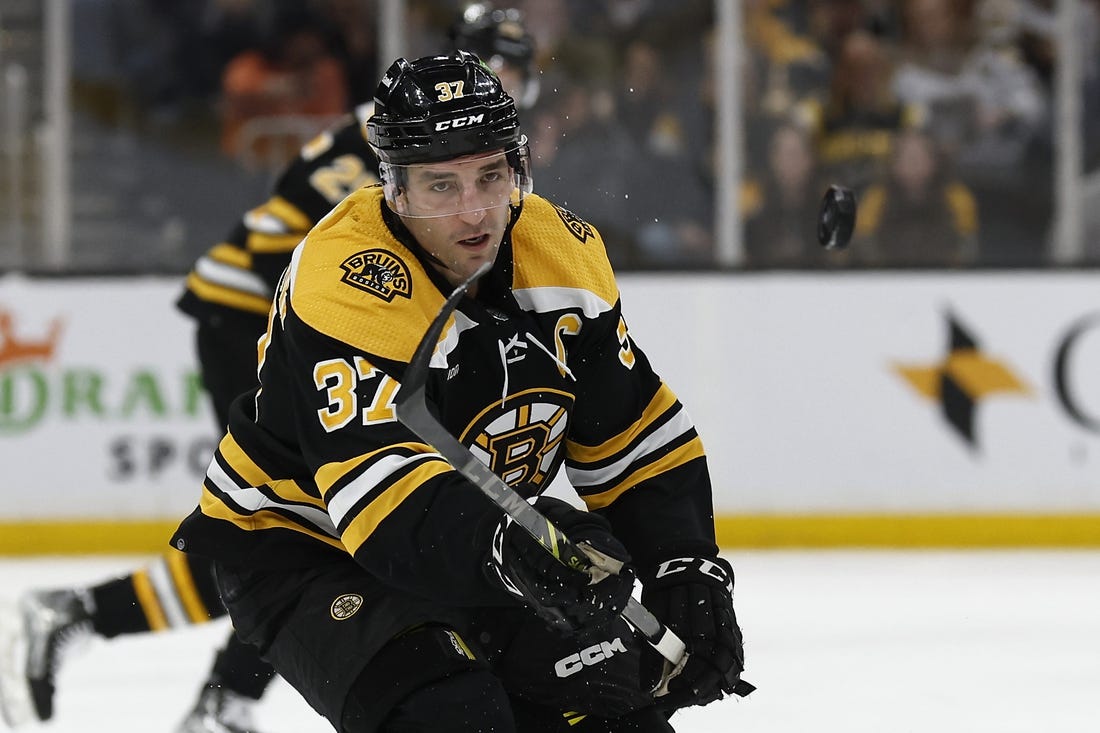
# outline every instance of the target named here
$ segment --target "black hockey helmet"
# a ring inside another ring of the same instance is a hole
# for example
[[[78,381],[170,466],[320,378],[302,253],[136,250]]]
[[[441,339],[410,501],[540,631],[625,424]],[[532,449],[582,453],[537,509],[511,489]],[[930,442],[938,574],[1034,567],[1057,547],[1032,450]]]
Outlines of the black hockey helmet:
[[[515,102],[505,91],[496,75],[475,55],[459,49],[451,54],[423,57],[410,62],[402,58],[394,62],[386,72],[376,90],[374,112],[366,124],[368,141],[378,157],[387,200],[392,208],[405,215],[414,215],[399,195],[406,182],[406,169],[411,166],[441,162],[478,154],[504,153],[514,176],[515,192],[500,203],[516,202],[532,190],[526,137],[521,133]]]
[[[425,57],[412,61],[399,59],[387,70],[376,90],[374,113],[367,123],[368,140],[381,162],[400,165],[441,161],[485,151],[515,149],[527,141],[521,133],[515,103],[504,91],[498,78],[473,54],[460,50],[451,54]]]
[[[537,100],[539,88],[534,62],[535,52],[535,41],[524,25],[523,12],[515,8],[496,8],[489,2],[476,2],[466,7],[461,17],[448,31],[453,48],[472,52],[486,62],[495,73],[501,74],[506,65],[514,68],[522,75],[522,88],[514,91],[518,107],[525,109],[532,107]]]

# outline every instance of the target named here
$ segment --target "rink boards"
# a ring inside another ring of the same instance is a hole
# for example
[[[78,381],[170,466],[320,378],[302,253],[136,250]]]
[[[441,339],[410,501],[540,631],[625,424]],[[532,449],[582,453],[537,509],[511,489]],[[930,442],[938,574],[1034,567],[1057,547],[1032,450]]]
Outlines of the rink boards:
[[[1100,546],[1100,272],[870,273],[699,275],[627,275],[619,281],[631,334],[692,414],[708,452],[714,483],[719,541],[726,546]],[[190,323],[172,307],[181,283],[175,278],[33,279],[9,275],[0,280],[0,463],[4,468],[0,514],[0,552],[84,551],[127,552],[159,548],[174,520],[192,508],[217,433],[195,371]]]

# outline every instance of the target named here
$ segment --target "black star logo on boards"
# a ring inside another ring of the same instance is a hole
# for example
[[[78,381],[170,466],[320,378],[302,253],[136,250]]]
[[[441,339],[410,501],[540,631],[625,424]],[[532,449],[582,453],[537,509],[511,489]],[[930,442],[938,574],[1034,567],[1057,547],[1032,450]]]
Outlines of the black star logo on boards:
[[[1031,395],[1031,388],[1013,373],[1005,363],[983,353],[976,339],[966,330],[952,312],[947,314],[949,330],[948,354],[941,362],[930,365],[911,365],[897,364],[893,367],[922,397],[939,403],[941,413],[953,430],[973,449],[977,447],[974,420],[978,402],[992,394],[1008,394]]]

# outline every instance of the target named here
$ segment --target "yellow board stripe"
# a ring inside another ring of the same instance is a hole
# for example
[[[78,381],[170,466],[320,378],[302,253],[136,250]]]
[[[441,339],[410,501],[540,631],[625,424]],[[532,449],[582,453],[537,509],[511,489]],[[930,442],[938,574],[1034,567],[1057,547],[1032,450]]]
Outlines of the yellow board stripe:
[[[169,520],[133,521],[104,520],[32,521],[14,521],[0,522],[0,555],[13,556],[25,556],[47,554],[71,555],[88,554],[162,554],[180,519]]]
[[[188,563],[184,554],[173,549],[166,556],[167,564],[178,596],[182,603],[190,621],[195,624],[203,623],[210,620],[211,616],[197,589]]]
[[[168,628],[168,621],[151,582],[146,571],[142,569],[134,572],[131,576],[136,595],[151,630],[158,631]]]
[[[717,515],[716,538],[720,547],[769,549],[790,548],[820,549],[825,548],[1063,548],[1100,549],[1100,513],[1062,514],[803,514]],[[162,554],[180,519],[139,521],[95,520],[75,521],[0,521],[0,556],[112,554]],[[251,517],[255,527],[268,525],[259,517]]]
[[[723,548],[923,548],[960,549],[1034,547],[1055,548],[1100,548],[1100,514],[914,514],[908,515],[874,514],[842,515],[810,514],[804,515],[724,515],[716,518],[716,541]]]

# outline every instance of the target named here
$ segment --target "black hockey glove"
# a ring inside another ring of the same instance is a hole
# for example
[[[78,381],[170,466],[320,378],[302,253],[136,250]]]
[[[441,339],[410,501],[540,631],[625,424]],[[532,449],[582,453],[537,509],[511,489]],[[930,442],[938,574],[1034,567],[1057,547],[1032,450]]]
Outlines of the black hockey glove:
[[[487,564],[489,577],[518,599],[528,604],[549,625],[568,633],[599,626],[618,616],[629,600],[634,584],[634,572],[624,567],[617,574],[591,573],[569,568],[556,559],[521,527],[506,516],[496,525]],[[627,563],[631,558],[623,546],[611,533],[609,523],[600,515],[576,509],[567,502],[550,497],[539,497],[533,506],[582,549],[585,545],[616,562]]]
[[[493,662],[493,670],[501,678],[512,702],[522,699],[553,710],[559,722],[556,726],[534,726],[539,731],[562,730],[561,711],[573,711],[605,717],[618,717],[654,703],[649,687],[644,685],[641,676],[642,647],[648,647],[621,616],[602,626],[587,628],[583,633],[563,636],[524,609],[525,620],[498,661]],[[529,731],[520,720],[517,710],[517,724],[522,731]]]
[[[744,666],[742,635],[737,623],[732,602],[734,578],[732,569],[728,562],[720,558],[681,557],[659,563],[650,577],[644,579],[643,604],[684,641],[689,655],[683,670],[669,681],[669,693],[656,699],[656,706],[669,710],[694,705],[705,705],[745,687],[738,687],[740,674]],[[659,666],[664,660],[653,659],[649,677],[655,682],[660,676]]]

